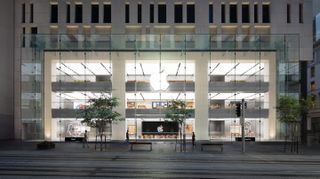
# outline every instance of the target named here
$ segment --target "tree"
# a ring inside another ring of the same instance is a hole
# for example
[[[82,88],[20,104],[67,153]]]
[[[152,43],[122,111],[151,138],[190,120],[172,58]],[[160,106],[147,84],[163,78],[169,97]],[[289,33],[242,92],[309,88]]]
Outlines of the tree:
[[[291,142],[291,150],[293,150],[293,145],[295,140],[298,141],[299,133],[299,129],[298,129],[300,122],[301,124],[301,119],[302,115],[305,115],[308,111],[314,105],[310,97],[306,99],[301,99],[299,100],[293,97],[289,96],[282,96],[279,100],[279,105],[277,106],[277,110],[279,113],[281,123],[282,121],[286,126],[286,132],[285,141],[287,142],[288,137],[288,133],[290,134]],[[286,149],[286,142],[285,144],[285,151]]]
[[[102,97],[94,99],[90,99],[89,102],[88,100],[89,104],[85,109],[80,109],[78,113],[80,118],[84,118],[81,122],[91,127],[96,128],[98,135],[99,137],[100,135],[101,144],[102,146],[102,140],[107,124],[112,124],[112,122],[117,121],[121,121],[125,119],[121,117],[121,114],[115,111],[114,112],[114,108],[118,106],[119,104],[118,98],[112,97],[108,97],[102,96]]]
[[[179,100],[173,100],[171,101],[170,101],[167,108],[166,117],[172,121],[177,122],[179,125],[180,143],[180,151],[182,151],[182,141],[183,143],[184,152],[186,150],[186,146],[185,131],[185,122],[187,118],[190,114],[190,110],[186,109],[186,105],[185,101]],[[182,137],[182,132],[183,134],[183,140]]]

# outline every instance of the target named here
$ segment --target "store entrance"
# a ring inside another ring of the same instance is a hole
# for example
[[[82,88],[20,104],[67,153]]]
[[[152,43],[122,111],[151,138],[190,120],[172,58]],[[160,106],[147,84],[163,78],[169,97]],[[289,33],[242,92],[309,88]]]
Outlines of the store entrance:
[[[179,130],[180,126],[177,122],[169,121],[165,121],[162,119],[143,119],[140,118],[136,119],[127,119],[126,121],[130,139],[145,140],[175,140],[179,138]],[[185,126],[185,130],[186,138],[191,140],[192,132],[194,132],[194,119],[187,119],[186,122]]]

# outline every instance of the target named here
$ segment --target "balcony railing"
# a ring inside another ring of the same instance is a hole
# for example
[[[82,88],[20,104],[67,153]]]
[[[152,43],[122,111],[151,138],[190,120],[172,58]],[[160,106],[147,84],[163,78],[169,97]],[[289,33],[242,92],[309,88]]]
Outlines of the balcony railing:
[[[126,109],[126,118],[164,118],[166,113],[166,109]],[[236,115],[234,110],[226,109],[210,109],[212,110],[208,110],[209,116],[209,118],[236,118]],[[77,118],[77,114],[76,109],[52,109],[52,117],[55,118]],[[246,117],[249,118],[268,118],[268,109],[247,109],[246,112]],[[194,110],[190,109],[190,116],[187,117],[189,118],[193,118],[195,117]],[[30,113],[30,116],[32,116],[32,113]],[[26,113],[24,114],[27,114],[27,110]]]
[[[45,49],[48,50],[80,50],[78,49],[87,50],[123,50],[127,51],[146,50],[191,50],[197,51],[212,50],[224,50],[228,49],[249,50],[280,50],[293,49],[290,55],[296,56],[292,59],[299,59],[298,55],[299,53],[299,36],[294,34],[278,35],[274,34],[270,35],[210,35],[206,34],[184,35],[126,35],[122,34],[104,35],[90,35],[68,34],[55,35],[45,34],[38,34],[34,35],[26,34],[21,39],[31,46],[26,47]],[[31,42],[33,43],[28,43],[27,41]]]

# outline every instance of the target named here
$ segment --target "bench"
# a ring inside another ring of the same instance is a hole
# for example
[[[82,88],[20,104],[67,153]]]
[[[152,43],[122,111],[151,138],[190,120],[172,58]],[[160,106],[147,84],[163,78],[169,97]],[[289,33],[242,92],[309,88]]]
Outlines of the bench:
[[[65,137],[65,142],[77,142],[75,141],[82,142],[84,138],[84,137]]]
[[[130,142],[130,150],[132,151],[133,150],[133,146],[136,145],[150,145],[150,151],[152,151],[152,142],[142,142],[136,141],[138,142]]]
[[[220,147],[221,152],[223,152],[223,143],[202,143],[201,146],[201,151],[203,151],[205,145],[206,146],[216,146]]]
[[[254,142],[255,141],[255,137],[245,137],[245,141],[250,141]],[[237,137],[236,136],[235,141],[242,141],[242,137]]]

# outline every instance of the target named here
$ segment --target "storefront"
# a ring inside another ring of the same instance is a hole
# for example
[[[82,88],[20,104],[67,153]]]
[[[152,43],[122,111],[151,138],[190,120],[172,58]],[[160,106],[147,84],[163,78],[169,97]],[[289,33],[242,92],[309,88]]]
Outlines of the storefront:
[[[194,131],[198,140],[214,139],[234,141],[236,137],[241,135],[239,119],[235,113],[235,104],[243,99],[247,102],[245,132],[247,137],[254,137],[258,140],[272,140],[281,138],[283,132],[277,118],[276,104],[279,96],[287,94],[298,96],[299,92],[299,51],[297,46],[299,37],[294,35],[258,35],[254,36],[230,35],[136,35],[107,35],[103,36],[61,35],[56,36],[48,35],[34,35],[32,46],[22,49],[21,62],[21,92],[22,138],[28,140],[38,139],[61,140],[71,136],[79,137],[83,135],[83,130],[88,130],[90,138],[95,138],[95,129],[91,129],[80,123],[82,119],[77,117],[77,111],[86,105],[89,99],[104,96],[111,96],[119,98],[120,105],[116,110],[125,117],[125,121],[108,126],[107,137],[113,140],[123,140],[128,129],[131,138],[164,140],[176,138],[178,130],[176,125],[165,118],[166,108],[169,102],[177,99],[185,101],[188,109],[192,111],[186,119],[185,131],[188,139]]]

